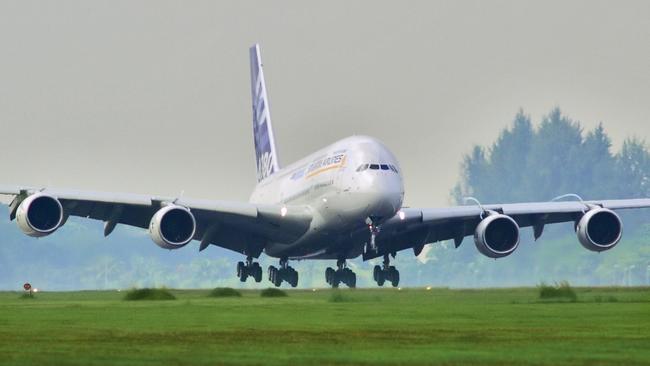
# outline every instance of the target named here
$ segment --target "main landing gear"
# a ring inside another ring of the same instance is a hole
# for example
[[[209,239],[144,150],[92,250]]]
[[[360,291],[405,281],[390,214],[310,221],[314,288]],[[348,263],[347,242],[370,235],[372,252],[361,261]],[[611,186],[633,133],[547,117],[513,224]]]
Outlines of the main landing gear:
[[[337,261],[337,270],[335,270],[330,267],[327,268],[325,274],[326,282],[334,288],[338,288],[340,283],[343,283],[350,288],[356,288],[356,275],[351,269],[347,268],[346,261],[343,259]]]
[[[259,283],[262,279],[262,269],[258,262],[254,262],[252,256],[247,256],[246,262],[238,262],[237,267],[237,276],[241,282],[245,282],[249,276],[254,278],[255,281]]]
[[[374,280],[377,282],[378,286],[383,286],[386,281],[391,282],[393,287],[398,287],[400,278],[399,272],[394,266],[390,266],[390,262],[389,255],[385,253],[383,264],[382,266],[377,265],[374,267],[373,276]]]
[[[297,271],[288,265],[288,260],[284,258],[280,260],[280,269],[273,266],[269,266],[268,270],[269,280],[271,282],[277,287],[281,285],[284,280],[292,286],[290,287],[297,287],[299,276]]]

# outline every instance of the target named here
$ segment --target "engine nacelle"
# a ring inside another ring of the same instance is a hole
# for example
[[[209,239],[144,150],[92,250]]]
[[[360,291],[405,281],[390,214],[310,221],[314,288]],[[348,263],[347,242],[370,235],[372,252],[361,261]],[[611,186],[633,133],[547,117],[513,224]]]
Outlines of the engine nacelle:
[[[61,226],[64,217],[62,205],[57,198],[43,193],[36,193],[26,198],[21,202],[16,211],[16,218],[18,226],[26,235],[34,237],[42,237],[52,233]]]
[[[617,214],[611,210],[603,208],[597,208],[587,211],[581,218],[576,227],[577,236],[582,246],[589,250],[599,252],[611,249],[619,242],[622,236],[622,222]]]
[[[475,230],[474,241],[479,252],[488,257],[493,258],[499,258],[507,256],[514,252],[518,246],[520,241],[519,228],[518,224],[509,216],[494,212],[490,212],[479,224]]]
[[[157,245],[165,249],[178,249],[189,243],[192,239],[196,229],[196,222],[194,216],[187,208],[176,205],[167,205],[156,212],[150,221],[149,232],[152,239]]]

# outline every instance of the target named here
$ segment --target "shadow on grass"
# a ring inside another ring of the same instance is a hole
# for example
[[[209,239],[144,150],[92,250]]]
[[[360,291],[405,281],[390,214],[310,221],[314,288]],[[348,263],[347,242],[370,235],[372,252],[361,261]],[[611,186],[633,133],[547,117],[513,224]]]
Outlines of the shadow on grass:
[[[142,289],[132,289],[128,291],[123,300],[129,301],[152,300],[174,300],[177,298],[170,292],[164,288],[146,288]]]
[[[562,301],[577,302],[577,295],[576,293],[567,281],[562,281],[559,283],[555,283],[555,285],[548,285],[542,282],[538,287],[539,293],[539,297],[541,300]]]
[[[284,291],[279,289],[273,288],[268,288],[266,289],[261,291],[260,296],[263,297],[286,297],[288,296],[287,292]]]
[[[225,287],[227,288],[216,288],[211,291],[208,295],[208,297],[241,297],[242,295],[239,291],[235,290],[236,289]]]

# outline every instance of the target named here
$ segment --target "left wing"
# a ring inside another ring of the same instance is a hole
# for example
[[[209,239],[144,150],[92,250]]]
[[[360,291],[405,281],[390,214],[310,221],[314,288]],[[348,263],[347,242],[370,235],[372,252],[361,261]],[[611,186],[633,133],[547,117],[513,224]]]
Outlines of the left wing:
[[[480,224],[488,217],[505,216],[513,219],[518,228],[533,227],[535,240],[542,235],[545,225],[564,222],[574,222],[578,231],[581,221],[585,230],[590,229],[591,237],[584,231],[581,239],[592,240],[598,235],[603,235],[602,248],[597,245],[587,249],[598,251],[608,249],[618,242],[623,227],[614,210],[641,208],[650,208],[650,199],[629,199],[627,200],[577,201],[565,202],[542,202],[465,206],[442,208],[405,208],[382,225],[377,241],[380,251],[363,254],[365,260],[387,253],[394,253],[401,250],[413,248],[417,256],[426,244],[453,239],[457,248],[466,236],[475,235]],[[614,241],[604,243],[607,235],[614,235]],[[517,242],[512,250],[516,248],[519,238],[517,234]],[[621,226],[616,228],[616,219]],[[502,241],[508,238],[495,238]],[[618,229],[618,233],[612,232]]]
[[[148,229],[155,214],[164,207],[172,205],[187,209],[195,218],[195,228],[192,239],[201,241],[200,250],[205,249],[208,245],[213,244],[242,253],[260,252],[267,242],[288,243],[295,241],[308,229],[312,216],[309,207],[302,206],[259,205],[248,203],[149,196],[145,195],[53,189],[39,189],[15,186],[0,187],[0,194],[12,196],[13,199],[9,206],[11,220],[17,217],[19,207],[24,200],[36,194],[42,194],[56,199],[62,208],[63,218],[59,226],[63,225],[70,215],[104,221],[104,235],[109,235],[117,224],[121,224]]]

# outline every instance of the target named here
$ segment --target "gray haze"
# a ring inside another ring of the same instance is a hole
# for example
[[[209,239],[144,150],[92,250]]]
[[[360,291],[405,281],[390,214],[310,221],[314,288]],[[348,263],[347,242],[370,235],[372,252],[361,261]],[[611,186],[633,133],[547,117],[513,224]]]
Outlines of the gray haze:
[[[188,197],[246,200],[255,182],[251,130],[248,45],[260,41],[271,101],[271,109],[281,162],[287,163],[349,134],[369,134],[384,140],[400,159],[406,177],[407,205],[444,205],[457,178],[460,159],[473,143],[489,144],[521,107],[537,121],[555,105],[590,129],[602,120],[617,149],[626,136],[650,137],[650,2],[548,1],[381,2],[375,1],[282,2],[146,1],[67,1],[47,2],[3,1],[0,6],[0,121],[3,148],[1,182],[102,190],[174,195],[183,190]]]

